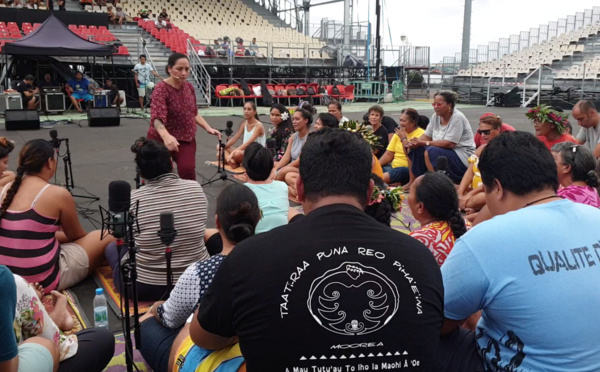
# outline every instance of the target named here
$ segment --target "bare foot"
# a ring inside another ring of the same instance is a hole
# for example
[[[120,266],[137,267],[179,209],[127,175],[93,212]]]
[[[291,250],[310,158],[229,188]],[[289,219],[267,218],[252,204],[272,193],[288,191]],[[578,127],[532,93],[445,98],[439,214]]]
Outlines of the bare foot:
[[[41,300],[44,295],[44,291],[43,286],[39,283],[35,282],[37,283],[31,284],[31,285],[35,291],[39,299]]]
[[[66,296],[56,290],[51,292],[55,304],[53,311],[49,315],[61,331],[67,331],[72,329],[74,322],[71,316],[68,311],[68,304]]]

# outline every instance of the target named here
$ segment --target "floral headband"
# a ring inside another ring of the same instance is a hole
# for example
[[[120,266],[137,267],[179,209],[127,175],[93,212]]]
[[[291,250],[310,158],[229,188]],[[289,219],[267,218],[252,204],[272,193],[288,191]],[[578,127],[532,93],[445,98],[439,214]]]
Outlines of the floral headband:
[[[567,125],[568,121],[568,116],[557,111],[546,105],[542,105],[531,108],[525,115],[532,121],[537,120],[543,123],[546,122],[553,124],[559,133],[559,135],[563,133]]]
[[[400,212],[402,208],[402,202],[405,196],[404,192],[401,186],[393,188],[389,188],[381,189],[374,185],[372,196],[371,194],[371,199],[368,204],[369,206],[380,203],[384,200],[387,199],[391,204],[394,212]]]
[[[373,133],[373,129],[369,124],[368,126],[366,121],[361,124],[358,121],[350,120],[345,122],[340,122],[339,125],[340,129],[349,131],[353,133],[358,133],[368,142],[371,147],[375,147],[379,143],[380,137]]]

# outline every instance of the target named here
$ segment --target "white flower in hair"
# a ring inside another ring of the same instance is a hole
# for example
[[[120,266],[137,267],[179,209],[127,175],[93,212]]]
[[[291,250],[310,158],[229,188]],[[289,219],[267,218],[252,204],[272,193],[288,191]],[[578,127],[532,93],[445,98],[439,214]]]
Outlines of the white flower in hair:
[[[287,112],[283,112],[281,115],[282,120],[285,121],[289,119],[289,113]]]

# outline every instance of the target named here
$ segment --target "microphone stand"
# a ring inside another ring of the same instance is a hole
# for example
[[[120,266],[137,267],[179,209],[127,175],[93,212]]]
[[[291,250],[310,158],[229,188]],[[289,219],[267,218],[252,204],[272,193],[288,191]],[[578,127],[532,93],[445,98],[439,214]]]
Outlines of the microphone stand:
[[[56,138],[56,139],[53,138],[50,142],[56,150],[57,157],[60,157],[59,152],[60,147],[60,143],[65,142],[66,148],[66,152],[63,158],[64,165],[65,181],[64,185],[65,187],[73,197],[88,199],[95,201],[99,201],[101,199],[99,197],[92,195],[82,195],[74,194],[73,190],[75,187],[73,176],[71,157],[69,142],[69,138],[60,139]],[[55,175],[55,184],[56,182],[56,173]]]
[[[225,168],[225,144],[221,138],[219,138],[218,157],[217,172],[210,178],[205,182],[201,184],[201,186],[210,185],[218,180],[236,182],[228,178],[228,174]],[[222,133],[226,134],[226,143],[229,139],[229,137],[232,133],[231,127],[226,129],[217,129]],[[215,178],[218,173],[219,177]]]
[[[169,295],[173,287],[173,275],[172,271],[171,264],[172,251],[170,246],[174,240],[177,235],[177,231],[173,228],[166,231],[160,230],[157,233],[161,241],[165,246],[166,265],[167,271],[167,290]]]

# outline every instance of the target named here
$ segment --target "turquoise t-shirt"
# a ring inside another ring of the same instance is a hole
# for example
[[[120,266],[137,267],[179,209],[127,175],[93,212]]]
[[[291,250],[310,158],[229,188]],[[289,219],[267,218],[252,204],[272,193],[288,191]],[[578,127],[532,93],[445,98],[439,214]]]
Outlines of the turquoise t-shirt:
[[[2,340],[2,345],[0,348],[0,362],[4,362],[13,359],[18,353],[17,343],[14,331],[13,323],[15,319],[16,303],[17,299],[16,286],[13,274],[11,272],[6,266],[0,265],[0,296],[1,300],[0,321],[0,340]]]
[[[274,228],[284,225],[288,223],[288,213],[289,207],[288,192],[288,188],[286,183],[279,181],[274,181],[269,184],[257,184],[245,183],[256,195],[262,212],[262,217],[255,229],[256,234],[269,231]]]
[[[600,322],[597,313],[600,308],[600,231],[598,225],[600,210],[590,206],[565,200],[530,206],[496,217],[473,228],[457,241],[441,269],[445,292],[445,318],[461,321],[479,310],[483,310],[476,332],[478,347],[489,370],[532,372],[600,371]]]

